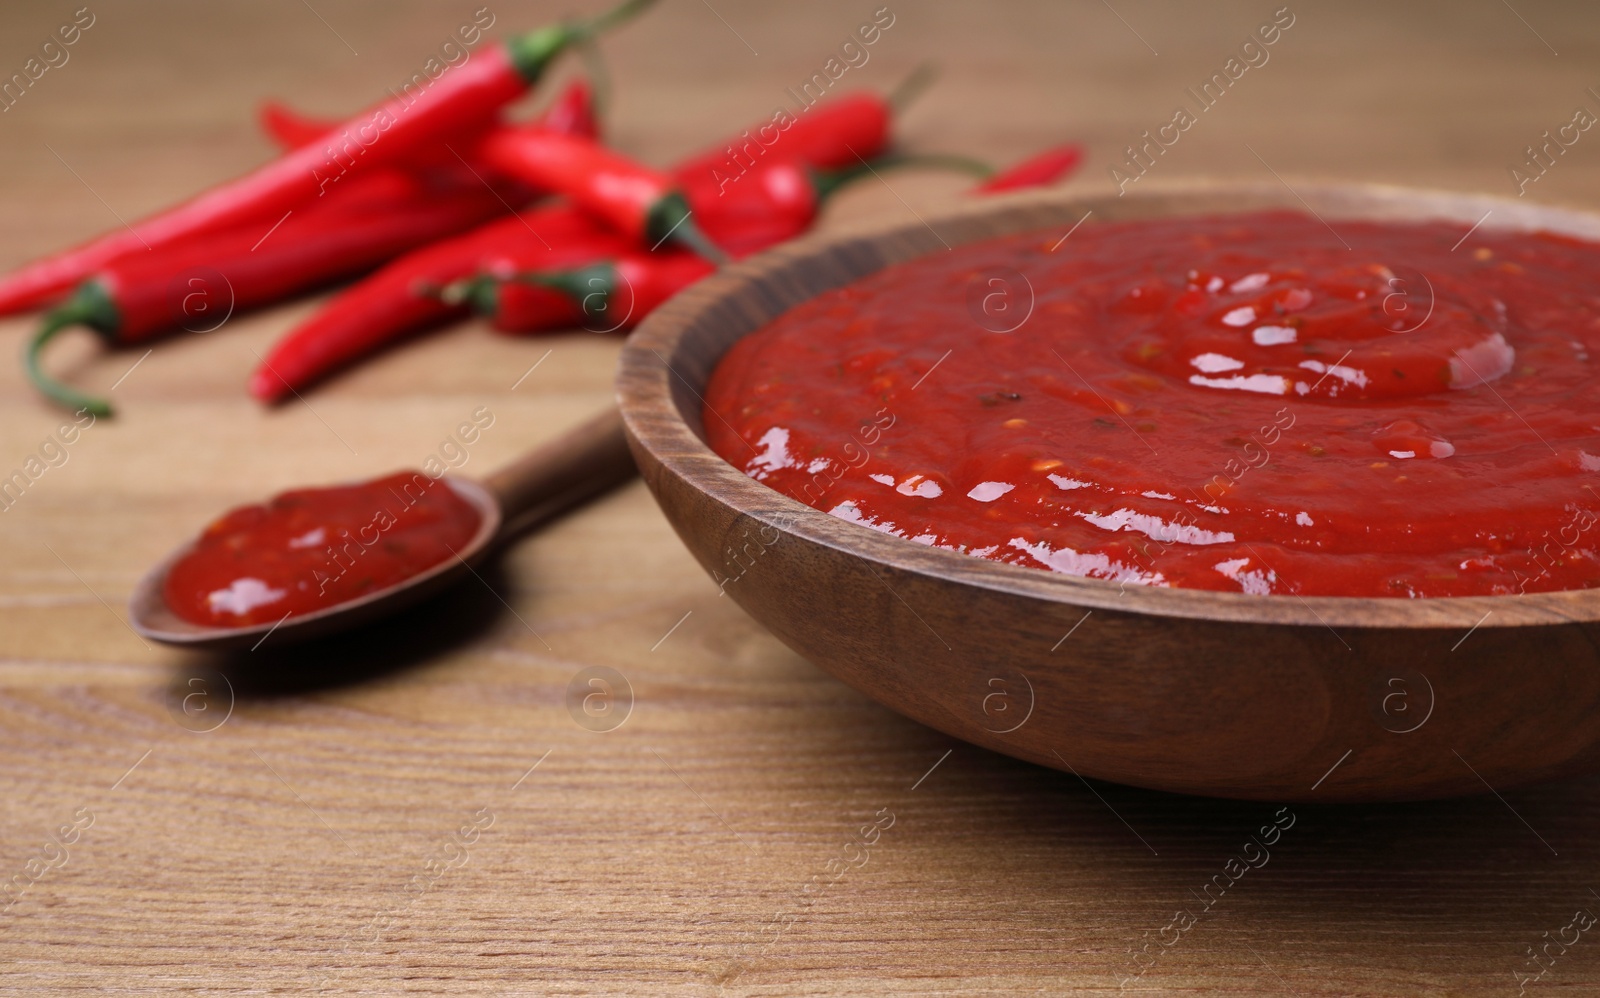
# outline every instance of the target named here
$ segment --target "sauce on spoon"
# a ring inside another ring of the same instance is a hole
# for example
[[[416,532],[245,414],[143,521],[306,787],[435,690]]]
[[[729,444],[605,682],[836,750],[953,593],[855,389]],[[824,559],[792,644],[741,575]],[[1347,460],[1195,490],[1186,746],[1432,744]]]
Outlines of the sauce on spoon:
[[[448,485],[421,472],[403,471],[354,485],[286,491],[264,503],[234,508],[207,526],[190,551],[172,566],[165,580],[164,597],[171,610],[186,621],[207,626],[240,627],[329,607],[390,587],[457,555],[475,535],[482,521],[479,512]]]

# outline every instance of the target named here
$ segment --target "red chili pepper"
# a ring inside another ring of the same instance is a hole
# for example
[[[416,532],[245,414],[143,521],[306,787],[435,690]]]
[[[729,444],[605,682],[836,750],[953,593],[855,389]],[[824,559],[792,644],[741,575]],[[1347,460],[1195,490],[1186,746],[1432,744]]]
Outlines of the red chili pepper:
[[[682,188],[699,219],[702,230],[736,259],[794,237],[811,228],[824,197],[819,175],[797,160],[769,159],[756,166],[740,183],[721,191],[698,170],[692,172]]]
[[[504,129],[489,134],[480,147],[487,162],[505,174],[568,197],[573,203],[653,250],[669,238],[717,263],[726,256],[701,234],[696,224],[690,220],[691,208],[669,175],[642,165],[589,139],[530,129]]]
[[[243,222],[271,218],[320,196],[346,174],[405,160],[424,149],[479,128],[539,79],[553,58],[567,48],[643,8],[653,0],[629,0],[593,21],[556,24],[512,39],[448,71],[419,94],[402,93],[348,120],[331,143],[301,147],[238,179],[222,184],[180,205],[71,249],[29,264],[0,280],[0,316],[37,305],[63,293],[110,261],[129,252],[166,245]]]
[[[318,118],[301,112],[281,102],[269,99],[261,102],[257,110],[257,118],[260,129],[281,151],[288,152],[317,142],[340,125],[337,120]]]
[[[990,193],[1052,183],[1073,166],[1081,154],[1076,147],[1064,147],[1033,158],[999,175],[981,161],[958,156],[931,154],[887,155],[836,170],[819,170],[793,160],[765,160],[737,184],[723,188],[697,169],[683,179],[683,189],[706,234],[737,259],[797,236],[810,229],[824,200],[842,186],[886,170],[914,167],[955,169],[984,178],[972,193]]]
[[[547,258],[552,266],[570,266],[627,249],[632,243],[624,236],[608,231],[583,212],[569,205],[558,204],[492,222],[472,231],[403,256],[333,298],[319,312],[277,341],[249,380],[249,392],[261,401],[274,402],[403,334],[468,314],[465,304],[443,302],[438,293],[446,285],[480,272],[511,274],[517,268],[512,261]]]
[[[821,201],[844,184],[870,172],[871,166],[838,171],[817,171],[790,160],[768,160],[759,166],[748,183],[722,197],[701,175],[684,188],[697,212],[703,211],[703,228],[736,258],[765,249],[803,233],[813,224]],[[566,281],[565,277],[551,277],[552,272],[548,249],[524,244],[521,251],[507,252],[498,267],[480,269],[476,276],[453,284],[445,290],[446,300],[470,302],[479,314],[490,318],[493,326],[504,331],[521,332],[564,327],[585,318],[588,312],[573,312],[570,301],[553,291],[549,281]],[[637,260],[661,259],[666,276],[659,281],[669,283],[682,275],[703,276],[710,268],[692,268],[676,254],[664,252],[629,260],[629,272],[646,265]],[[888,157],[872,165],[886,167],[893,164],[954,165],[988,174],[987,166],[951,157]],[[609,268],[603,247],[583,264]],[[646,294],[645,312],[661,300]],[[593,292],[578,296],[591,304],[600,300]],[[635,310],[631,304],[621,310],[625,313]],[[644,269],[641,273],[648,278],[654,272]],[[596,276],[583,270],[585,280]],[[683,284],[670,284],[675,292]]]
[[[1055,183],[1071,174],[1082,161],[1084,151],[1078,144],[1069,144],[1050,149],[1028,158],[994,175],[974,189],[974,193],[992,193],[1045,186]]]
[[[792,159],[819,169],[844,169],[881,156],[891,147],[893,115],[904,110],[931,82],[935,74],[930,64],[920,66],[887,96],[861,90],[793,112],[781,107],[772,117],[744,130],[730,142],[704,151],[681,162],[674,172],[684,183],[707,183],[722,193],[768,157]]]
[[[446,298],[468,302],[497,329],[506,332],[532,332],[576,326],[607,332],[630,328],[665,300],[713,271],[704,260],[680,253],[635,253],[608,260],[598,257],[588,266],[569,270],[484,274],[446,289]],[[958,156],[889,156],[841,170],[819,171],[790,160],[770,160],[760,165],[745,185],[722,196],[701,174],[686,188],[697,211],[704,205],[704,228],[737,256],[760,251],[801,234],[814,223],[821,202],[844,184],[887,168],[908,166],[949,167],[988,176],[992,171],[984,164]]]
[[[680,251],[649,253],[635,251],[580,267],[520,275],[509,280],[481,278],[455,286],[454,297],[467,300],[479,314],[489,318],[493,327],[503,332],[524,333],[582,326],[598,333],[629,330],[656,308],[683,289],[713,272],[715,267],[696,255]]]
[[[680,164],[674,173],[684,184],[708,185],[719,193],[733,191],[758,164],[773,159],[788,159],[819,168],[832,169],[847,167],[880,156],[888,149],[891,137],[892,110],[886,99],[870,92],[858,92],[822,103],[796,116],[783,109],[768,120],[746,129],[729,144],[699,153]]]
[[[464,295],[451,304],[440,299],[436,290],[482,273],[508,278],[515,273],[595,263],[630,247],[572,206],[558,206],[526,214],[529,225],[545,233],[547,242],[533,237],[516,219],[500,220],[474,232],[403,257],[335,297],[322,310],[278,341],[248,382],[251,395],[265,402],[275,402],[328,373],[405,334],[467,315]],[[828,158],[839,143],[820,137],[830,127],[848,130],[875,119],[844,100],[818,105],[805,122],[785,133],[799,160],[818,166],[808,156]],[[736,230],[730,223],[725,232],[739,256],[767,247],[792,235],[792,225]],[[864,155],[873,156],[887,144],[887,109],[873,134],[853,132]],[[694,158],[676,167],[672,176],[691,179],[698,161]],[[557,260],[552,252],[573,254]],[[713,182],[707,172],[699,183]]]
[[[588,80],[582,77],[577,77],[568,83],[553,102],[537,119],[538,124],[556,133],[581,136],[593,139],[600,139],[601,125],[595,99],[594,88]]]
[[[296,211],[272,229],[253,223],[116,260],[80,286],[68,300],[53,310],[29,345],[26,356],[29,377],[42,393],[70,408],[110,415],[107,403],[77,392],[46,376],[39,365],[42,348],[63,329],[82,324],[117,346],[138,343],[180,326],[204,332],[217,327],[235,311],[260,306],[367,269],[409,249],[451,235],[504,210],[500,200],[482,186],[442,196],[419,190],[405,198],[352,205],[337,202]]]
[[[738,184],[724,187],[697,169],[682,177],[683,190],[700,220],[702,230],[737,259],[796,237],[811,228],[825,199],[844,185],[889,169],[912,167],[955,169],[982,177],[992,176],[992,169],[979,161],[950,155],[887,155],[834,170],[817,169],[794,159],[768,159],[757,165]]]
[[[267,100],[258,107],[258,122],[263,132],[283,151],[289,151],[317,142],[339,127],[341,123],[335,120],[318,118],[296,110],[279,101]],[[595,138],[599,136],[599,124],[594,105],[593,89],[586,79],[579,77],[567,84],[548,108],[535,120],[535,124],[563,134],[572,134]]]
[[[565,271],[481,276],[448,289],[451,299],[468,301],[500,331],[522,333],[580,326],[604,332],[631,328],[667,299],[710,273],[712,267],[692,255],[633,254]],[[697,169],[686,181],[686,192],[704,220],[703,228],[736,256],[765,249],[808,230],[822,201],[844,184],[893,166],[951,167],[984,175],[991,173],[984,164],[956,156],[891,156],[843,170],[819,171],[789,160],[769,160],[756,168],[746,183],[723,194]],[[1044,153],[980,183],[972,192],[984,194],[1052,183],[1073,166],[1082,155],[1072,146]]]

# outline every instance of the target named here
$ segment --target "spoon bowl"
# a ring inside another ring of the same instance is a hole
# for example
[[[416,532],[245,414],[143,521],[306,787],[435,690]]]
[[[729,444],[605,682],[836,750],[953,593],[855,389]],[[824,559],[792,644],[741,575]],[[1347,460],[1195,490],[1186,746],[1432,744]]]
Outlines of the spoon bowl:
[[[1160,790],[1275,801],[1398,800],[1452,796],[1593,770],[1600,758],[1600,590],[1433,599],[1277,596],[1133,586],[1010,565],[888,536],[794,501],[735,469],[705,444],[701,396],[714,366],[733,343],[799,303],[887,266],[978,240],[1021,232],[1065,233],[1080,223],[1280,209],[1309,210],[1324,220],[1446,220],[1491,230],[1548,230],[1600,242],[1600,217],[1497,198],[1382,187],[1206,184],[1095,198],[1049,193],[988,200],[940,217],[805,240],[712,275],[651,315],[625,345],[618,382],[627,430],[644,479],[682,540],[724,592],[795,651],[891,709],[966,741],[1057,769]]]
[[[176,615],[163,598],[168,570],[193,549],[193,540],[173,551],[138,582],[130,599],[129,618],[134,630],[150,640],[200,650],[225,651],[256,647],[269,637],[276,643],[306,640],[357,627],[411,606],[458,582],[503,542],[633,477],[635,467],[625,445],[619,415],[612,409],[480,482],[452,475],[440,479],[477,511],[481,519],[476,533],[454,556],[395,584],[351,600],[276,621],[231,628],[195,624]]]

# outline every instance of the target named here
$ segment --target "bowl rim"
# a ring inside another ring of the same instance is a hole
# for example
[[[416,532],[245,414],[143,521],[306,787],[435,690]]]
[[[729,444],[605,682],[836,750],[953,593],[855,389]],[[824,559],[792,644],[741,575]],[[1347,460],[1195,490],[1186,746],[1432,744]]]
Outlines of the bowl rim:
[[[772,320],[725,307],[736,294],[762,281],[766,288],[843,250],[870,249],[892,240],[921,250],[857,270],[827,287],[839,287],[891,264],[976,240],[959,238],[947,244],[939,232],[962,224],[1047,210],[1054,215],[1095,213],[1113,220],[1125,209],[1165,209],[1168,214],[1223,215],[1285,207],[1348,220],[1476,222],[1488,231],[1549,231],[1600,242],[1600,213],[1488,195],[1378,184],[1336,183],[1265,183],[1204,180],[1155,184],[1122,195],[1099,195],[1068,189],[994,196],[906,220],[868,222],[810,235],[721,269],[654,311],[624,343],[615,382],[627,435],[666,470],[699,492],[760,523],[897,573],[1085,609],[1245,624],[1288,625],[1328,629],[1342,642],[1338,628],[1493,629],[1600,621],[1600,589],[1483,596],[1415,597],[1261,595],[1174,587],[1132,586],[996,561],[916,543],[834,517],[751,478],[710,449],[697,430],[700,418],[679,408],[675,378],[697,399],[721,355],[710,360],[699,384],[684,375],[686,346],[712,317],[750,324],[737,335],[745,336]],[[1042,223],[981,234],[979,238],[1048,228]],[[1190,207],[1219,200],[1237,202],[1234,209]],[[802,294],[776,307],[773,317],[812,295]]]

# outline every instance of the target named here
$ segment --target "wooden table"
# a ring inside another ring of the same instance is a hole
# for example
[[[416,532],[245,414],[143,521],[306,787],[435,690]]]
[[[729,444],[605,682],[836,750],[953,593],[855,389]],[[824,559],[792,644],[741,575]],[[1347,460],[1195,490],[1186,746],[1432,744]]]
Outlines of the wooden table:
[[[123,602],[143,569],[219,510],[297,483],[351,479],[422,462],[478,406],[496,415],[464,470],[486,471],[606,405],[617,341],[588,333],[514,341],[472,325],[412,341],[279,411],[261,411],[241,391],[256,354],[316,304],[307,300],[138,351],[103,352],[84,334],[52,352],[51,365],[85,388],[113,391],[122,414],[92,426],[0,518],[0,875],[31,885],[0,918],[0,989],[9,994],[123,991],[588,994],[961,994],[1159,992],[1328,995],[1509,994],[1530,955],[1583,908],[1600,913],[1600,855],[1591,840],[1600,800],[1595,779],[1438,803],[1361,807],[1302,806],[1270,857],[1181,935],[1162,931],[1277,809],[1085,783],[953,742],[868,701],[793,655],[717,594],[636,484],[526,540],[476,582],[382,630],[310,650],[272,645],[221,663],[146,645],[125,626]],[[473,6],[345,0],[246,5],[93,1],[94,25],[0,120],[0,265],[12,265],[246,169],[269,153],[249,119],[253,100],[276,94],[315,111],[347,111],[417,70]],[[1591,96],[1600,25],[1580,3],[1393,4],[1292,0],[1293,27],[1153,168],[1150,175],[1357,179],[1514,194],[1509,168]],[[945,77],[903,121],[906,144],[1006,158],[1070,137],[1092,150],[1080,187],[1109,190],[1109,167],[1244,43],[1271,4],[894,2],[894,23],[842,83],[886,89],[923,59],[938,59]],[[612,137],[623,148],[660,162],[768,115],[872,14],[871,4],[676,0],[608,44],[618,90]],[[0,363],[0,471],[24,466],[61,420]],[[830,208],[830,222],[932,209],[954,182],[906,174],[851,190]],[[626,678],[632,711],[620,728],[589,731],[568,708],[569,685],[602,665]],[[1597,133],[1566,152],[1527,196],[1596,206]],[[0,74],[21,69],[66,11],[0,9]],[[1529,993],[1596,993],[1600,942],[1565,946]],[[557,13],[545,4],[494,7],[496,36]],[[0,322],[0,357],[15,357],[32,321]],[[68,863],[60,862],[48,836],[66,824]],[[866,853],[851,844],[872,823],[883,827]]]

